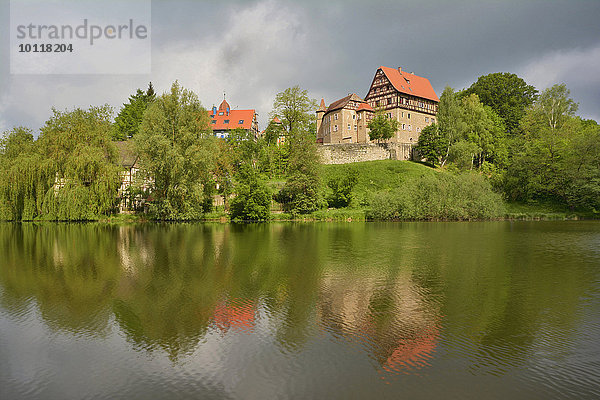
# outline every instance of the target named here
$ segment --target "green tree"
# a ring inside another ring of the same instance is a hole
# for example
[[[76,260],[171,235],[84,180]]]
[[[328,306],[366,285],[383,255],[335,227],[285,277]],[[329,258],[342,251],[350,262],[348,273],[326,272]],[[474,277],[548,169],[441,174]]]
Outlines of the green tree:
[[[139,129],[144,113],[148,107],[155,99],[155,94],[151,81],[145,93],[142,90],[138,89],[135,94],[129,97],[129,102],[123,105],[123,106],[115,119],[114,129],[115,127],[114,136],[115,140],[125,140],[131,138],[138,133]]]
[[[420,156],[428,162],[434,165],[440,165],[442,158],[446,153],[447,145],[447,138],[442,136],[438,125],[435,123],[424,128],[419,136],[418,143],[416,150]]]
[[[216,140],[210,132],[208,113],[201,105],[196,94],[181,87],[176,80],[170,91],[157,98],[146,111],[139,132],[134,138],[142,166],[153,183],[151,212],[159,219],[192,219],[197,218],[211,207],[214,187],[213,172],[215,168],[215,157],[217,150]]]
[[[482,103],[492,108],[504,122],[507,131],[512,134],[518,132],[519,125],[520,121],[525,114],[525,110],[536,100],[537,90],[532,86],[527,84],[523,79],[512,73],[494,73],[482,76],[466,90],[466,94],[477,94]]]
[[[258,178],[258,174],[248,165],[244,165],[238,175],[239,182],[236,186],[235,193],[236,194],[231,203],[231,215],[232,219],[247,221],[261,221],[268,220],[270,215],[271,198],[271,194],[269,190]]]
[[[284,186],[276,196],[276,200],[284,205],[284,209],[294,214],[304,214],[309,213],[319,208],[319,169],[320,163],[314,136],[310,134],[299,133],[290,135],[289,176]]]
[[[371,140],[376,140],[378,141],[383,140],[387,140],[393,137],[396,132],[399,128],[399,123],[397,120],[389,118],[382,113],[377,113],[377,115],[369,122],[368,127],[370,129],[369,136]]]
[[[353,199],[352,191],[358,180],[358,174],[356,170],[348,170],[344,176],[331,178],[327,183],[327,185],[332,191],[327,198],[328,205],[331,207],[336,208],[348,207]]]
[[[285,130],[289,133],[296,132],[313,132],[309,129],[316,118],[314,111],[318,108],[316,100],[309,97],[307,90],[303,90],[297,85],[281,92],[276,95],[273,105],[273,109],[272,113],[273,117],[278,117],[281,121]]]
[[[461,117],[460,101],[453,89],[447,86],[440,97],[440,101],[438,107],[437,120],[439,133],[445,146],[440,163],[443,168],[448,159],[450,148],[454,143],[460,139],[461,133],[459,129],[459,125]]]
[[[117,191],[120,185],[119,167],[116,149],[111,139],[111,127],[112,109],[108,106],[92,107],[88,110],[77,109],[63,112],[53,109],[53,115],[41,130],[37,145],[38,145],[42,160],[39,166],[39,175],[45,177],[49,187],[44,197],[42,214],[48,219],[69,220],[86,220],[110,213],[115,209],[117,200]]]

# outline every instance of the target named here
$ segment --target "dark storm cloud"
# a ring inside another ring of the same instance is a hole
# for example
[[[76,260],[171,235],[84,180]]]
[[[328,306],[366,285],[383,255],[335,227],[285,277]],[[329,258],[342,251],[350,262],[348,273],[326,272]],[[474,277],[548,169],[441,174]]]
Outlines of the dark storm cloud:
[[[600,82],[596,76],[600,66],[600,1],[370,1],[266,1],[153,1],[152,9],[153,71],[151,75],[111,76],[9,76],[7,60],[0,67],[0,125],[24,124],[37,128],[49,115],[52,104],[60,108],[108,103],[118,108],[136,88],[145,86],[150,79],[161,93],[176,79],[198,93],[203,104],[208,107],[221,100],[224,89],[233,107],[247,108],[254,107],[259,110],[261,128],[265,127],[274,96],[279,91],[296,84],[308,89],[312,96],[331,102],[351,92],[364,96],[377,67],[381,65],[403,68],[429,78],[439,95],[446,84],[459,89],[468,86],[481,75],[500,71],[515,72],[540,89],[564,81],[580,105],[580,115],[600,119]],[[0,0],[3,22],[7,21],[8,0]],[[2,61],[6,60],[8,46],[6,38],[1,44]],[[0,29],[3,39],[8,37],[7,22]]]

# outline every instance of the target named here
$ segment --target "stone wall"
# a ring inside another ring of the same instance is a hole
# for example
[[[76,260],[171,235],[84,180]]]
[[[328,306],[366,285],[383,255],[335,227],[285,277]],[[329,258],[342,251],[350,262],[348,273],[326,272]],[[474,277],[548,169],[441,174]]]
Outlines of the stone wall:
[[[355,143],[349,144],[331,144],[319,145],[318,148],[323,164],[344,164],[356,162],[370,161],[391,159],[398,160],[410,160],[412,157],[412,153],[414,145],[409,143],[380,143],[382,144],[369,143],[363,144]]]

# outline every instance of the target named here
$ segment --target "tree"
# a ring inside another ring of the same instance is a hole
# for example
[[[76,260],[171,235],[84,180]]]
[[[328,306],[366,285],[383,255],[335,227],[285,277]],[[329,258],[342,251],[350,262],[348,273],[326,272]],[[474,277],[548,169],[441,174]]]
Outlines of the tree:
[[[314,111],[318,108],[316,100],[309,97],[307,90],[303,90],[297,85],[277,94],[273,106],[273,117],[278,117],[289,134],[290,133],[300,131],[307,132],[311,132],[310,127],[316,118]]]
[[[276,196],[276,200],[282,204],[286,210],[294,214],[305,214],[316,210],[319,206],[319,156],[317,152],[314,135],[297,133],[291,135],[290,140],[289,171],[289,176],[284,186]]]
[[[270,215],[271,197],[271,193],[267,187],[259,180],[256,172],[247,165],[244,165],[238,176],[239,182],[236,186],[235,191],[236,195],[231,203],[231,215],[232,219],[247,221],[261,221],[268,220]]]
[[[217,149],[216,140],[210,132],[208,113],[201,105],[196,94],[181,87],[176,80],[170,91],[157,98],[150,106],[144,115],[139,132],[134,138],[142,166],[153,183],[151,212],[159,219],[192,219],[197,218],[212,205],[212,192],[214,188],[213,173]]]
[[[537,91],[533,86],[527,85],[523,79],[512,73],[493,73],[482,76],[466,90],[466,94],[477,94],[482,103],[492,108],[504,122],[507,132],[513,134],[519,131],[519,122],[525,114],[525,110],[536,100]]]
[[[146,92],[138,89],[135,94],[129,97],[129,102],[123,106],[115,119],[114,128],[115,126],[114,138],[117,140],[125,140],[131,138],[138,133],[139,129],[144,113],[148,107],[155,99],[155,94],[151,81]]]
[[[358,180],[358,174],[356,170],[349,170],[344,176],[331,178],[328,182],[327,185],[332,191],[327,199],[329,206],[336,208],[348,207],[352,199],[352,191]]]
[[[419,136],[418,143],[416,150],[420,156],[428,162],[434,165],[440,165],[442,158],[446,153],[447,145],[446,141],[447,139],[441,135],[438,125],[435,123],[424,128]]]
[[[41,130],[38,143],[41,159],[38,173],[46,179],[48,189],[44,196],[42,213],[45,218],[63,220],[88,220],[102,214],[108,214],[115,209],[117,202],[117,191],[121,183],[119,174],[120,170],[116,148],[111,139],[111,126],[112,110],[108,105],[100,107],[91,107],[87,110],[78,109],[63,112],[53,109],[53,115]]]
[[[440,101],[438,107],[437,119],[438,123],[439,134],[443,139],[445,147],[441,160],[441,166],[443,167],[447,161],[451,145],[460,139],[459,123],[461,116],[460,102],[453,89],[447,86],[440,97]]]
[[[393,137],[399,127],[399,123],[397,120],[389,118],[382,113],[377,113],[377,115],[369,122],[368,127],[370,130],[369,136],[371,140],[376,140],[378,141],[383,140],[387,140]]]

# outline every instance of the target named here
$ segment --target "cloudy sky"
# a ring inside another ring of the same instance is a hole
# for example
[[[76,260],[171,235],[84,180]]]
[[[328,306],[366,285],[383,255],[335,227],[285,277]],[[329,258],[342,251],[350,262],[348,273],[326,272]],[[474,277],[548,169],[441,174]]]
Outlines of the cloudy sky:
[[[10,0],[0,0],[0,131],[21,124],[37,130],[50,115],[52,106],[62,110],[108,103],[117,110],[137,88],[145,88],[151,80],[159,93],[166,91],[174,80],[197,93],[203,105],[208,108],[222,100],[224,91],[233,108],[253,108],[258,109],[260,128],[264,129],[276,93],[294,85],[307,89],[312,98],[324,98],[329,103],[352,92],[364,97],[378,66],[399,67],[428,78],[439,95],[446,85],[459,89],[469,86],[481,75],[496,72],[513,72],[541,90],[556,83],[567,83],[573,98],[580,104],[579,115],[600,121],[600,0],[497,0],[369,0],[290,1],[282,0],[236,1],[152,1],[151,34],[151,74],[20,75],[10,73]]]

